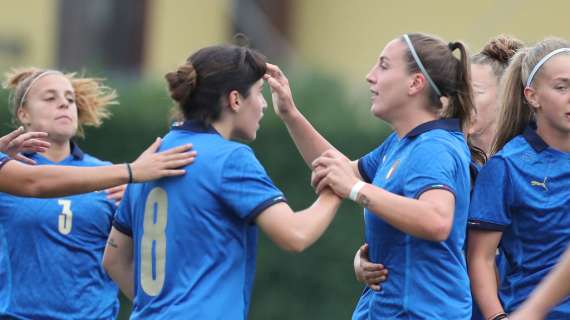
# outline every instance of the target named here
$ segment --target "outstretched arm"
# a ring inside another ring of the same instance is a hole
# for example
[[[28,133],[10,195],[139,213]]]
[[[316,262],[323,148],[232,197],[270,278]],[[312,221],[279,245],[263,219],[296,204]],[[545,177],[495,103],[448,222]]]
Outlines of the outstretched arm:
[[[179,169],[193,162],[196,155],[195,151],[190,153],[191,145],[185,145],[157,153],[161,140],[157,139],[147,150],[141,154],[137,160],[130,164],[131,170],[130,175],[126,164],[96,167],[44,166],[32,166],[9,160],[0,170],[0,191],[23,196],[38,197],[53,197],[72,194],[77,194],[100,190],[129,182],[131,176],[133,182],[149,181],[163,177],[181,175],[185,173],[185,169]]]
[[[313,163],[313,167],[317,168],[313,178],[313,185],[317,185],[317,193],[329,186],[340,198],[347,198],[352,193],[357,183],[361,185],[355,198],[356,201],[371,212],[399,230],[414,236],[433,241],[443,241],[447,239],[451,230],[453,222],[453,215],[455,208],[455,198],[452,192],[444,189],[433,189],[423,192],[417,199],[405,197],[385,190],[372,184],[363,183],[351,167],[351,163],[332,152],[326,152]]]
[[[276,113],[282,120],[285,124],[292,139],[307,165],[310,167],[313,161],[327,150],[335,150],[340,154],[340,152],[321,135],[303,115],[297,108],[294,102],[288,80],[278,66],[271,64],[267,64],[267,73],[265,77],[270,87],[272,94],[273,106]],[[352,166],[355,173],[359,175],[356,161],[352,161]]]
[[[271,240],[284,250],[295,252],[302,252],[316,241],[324,232],[333,220],[341,201],[331,190],[325,190],[320,194],[318,199],[309,208],[295,213],[291,209],[286,203],[278,203],[266,209],[257,217],[256,222],[261,229],[268,235]]]

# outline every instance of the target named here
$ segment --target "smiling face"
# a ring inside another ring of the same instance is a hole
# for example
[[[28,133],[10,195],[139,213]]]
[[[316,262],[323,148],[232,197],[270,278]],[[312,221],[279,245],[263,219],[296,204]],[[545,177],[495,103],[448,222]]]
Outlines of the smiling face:
[[[532,87],[525,89],[525,95],[535,111],[537,121],[539,125],[544,124],[559,132],[566,134],[570,134],[570,54],[560,54],[553,57],[543,65],[533,83]]]
[[[370,86],[370,90],[372,94],[372,101],[371,112],[376,116],[389,122],[394,118],[394,114],[397,113],[399,108],[407,101],[410,77],[407,67],[406,55],[407,51],[406,45],[399,39],[394,39],[385,46],[376,64],[372,67],[367,76],[366,79]]]
[[[18,119],[25,127],[29,131],[42,131],[48,133],[48,138],[53,141],[64,142],[71,139],[77,133],[78,123],[78,115],[73,88],[69,80],[63,74],[48,74],[38,79],[33,84],[26,97],[26,101],[22,107],[18,109],[17,114]]]
[[[474,101],[476,112],[473,123],[470,129],[470,134],[478,135],[482,134],[487,130],[495,123],[497,116],[498,103],[497,102],[498,80],[491,66],[487,64],[472,64],[471,67],[472,82],[474,95]]]
[[[259,78],[250,88],[248,97],[245,98],[239,94],[239,109],[235,112],[234,124],[231,136],[232,139],[238,139],[247,141],[251,141],[255,140],[257,131],[260,126],[260,122],[263,116],[263,110],[267,107],[267,103],[263,95],[263,90],[264,80]]]

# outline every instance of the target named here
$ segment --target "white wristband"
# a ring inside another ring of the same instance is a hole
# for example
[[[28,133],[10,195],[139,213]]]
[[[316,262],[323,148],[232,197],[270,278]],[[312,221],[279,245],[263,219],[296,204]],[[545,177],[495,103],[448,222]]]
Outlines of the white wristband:
[[[359,180],[359,181],[355,183],[351,189],[349,196],[350,199],[354,201],[357,201],[357,198],[360,191],[364,186],[365,184],[364,182]]]

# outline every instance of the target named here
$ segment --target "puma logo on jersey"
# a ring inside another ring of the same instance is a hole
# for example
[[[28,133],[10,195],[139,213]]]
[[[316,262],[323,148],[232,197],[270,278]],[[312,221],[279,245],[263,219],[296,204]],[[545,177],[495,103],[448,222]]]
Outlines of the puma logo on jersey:
[[[547,177],[545,177],[543,181],[544,182],[541,182],[534,180],[531,181],[531,186],[535,186],[544,188],[545,191],[548,191],[548,188],[546,184],[547,182]]]

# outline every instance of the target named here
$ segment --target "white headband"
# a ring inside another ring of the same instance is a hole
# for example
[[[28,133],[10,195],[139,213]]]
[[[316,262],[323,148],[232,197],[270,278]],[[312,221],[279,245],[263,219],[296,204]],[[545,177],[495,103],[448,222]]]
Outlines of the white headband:
[[[42,78],[44,76],[51,74],[63,74],[59,71],[55,70],[46,70],[35,77],[30,83],[24,92],[20,101],[18,108],[21,108],[23,105],[25,101],[25,99],[28,94],[30,90],[38,79]]]
[[[419,57],[416,52],[412,43],[408,35],[404,34],[404,38],[408,47],[409,47],[411,53],[422,74],[425,76],[428,82],[433,89],[440,98],[442,96],[441,92],[435,83],[429,75],[427,71],[424,67]]]
[[[570,52],[570,48],[560,48],[551,52],[545,56],[535,65],[530,74],[526,83],[526,87],[529,87],[532,83],[534,77],[543,64],[555,55],[565,52]]]

